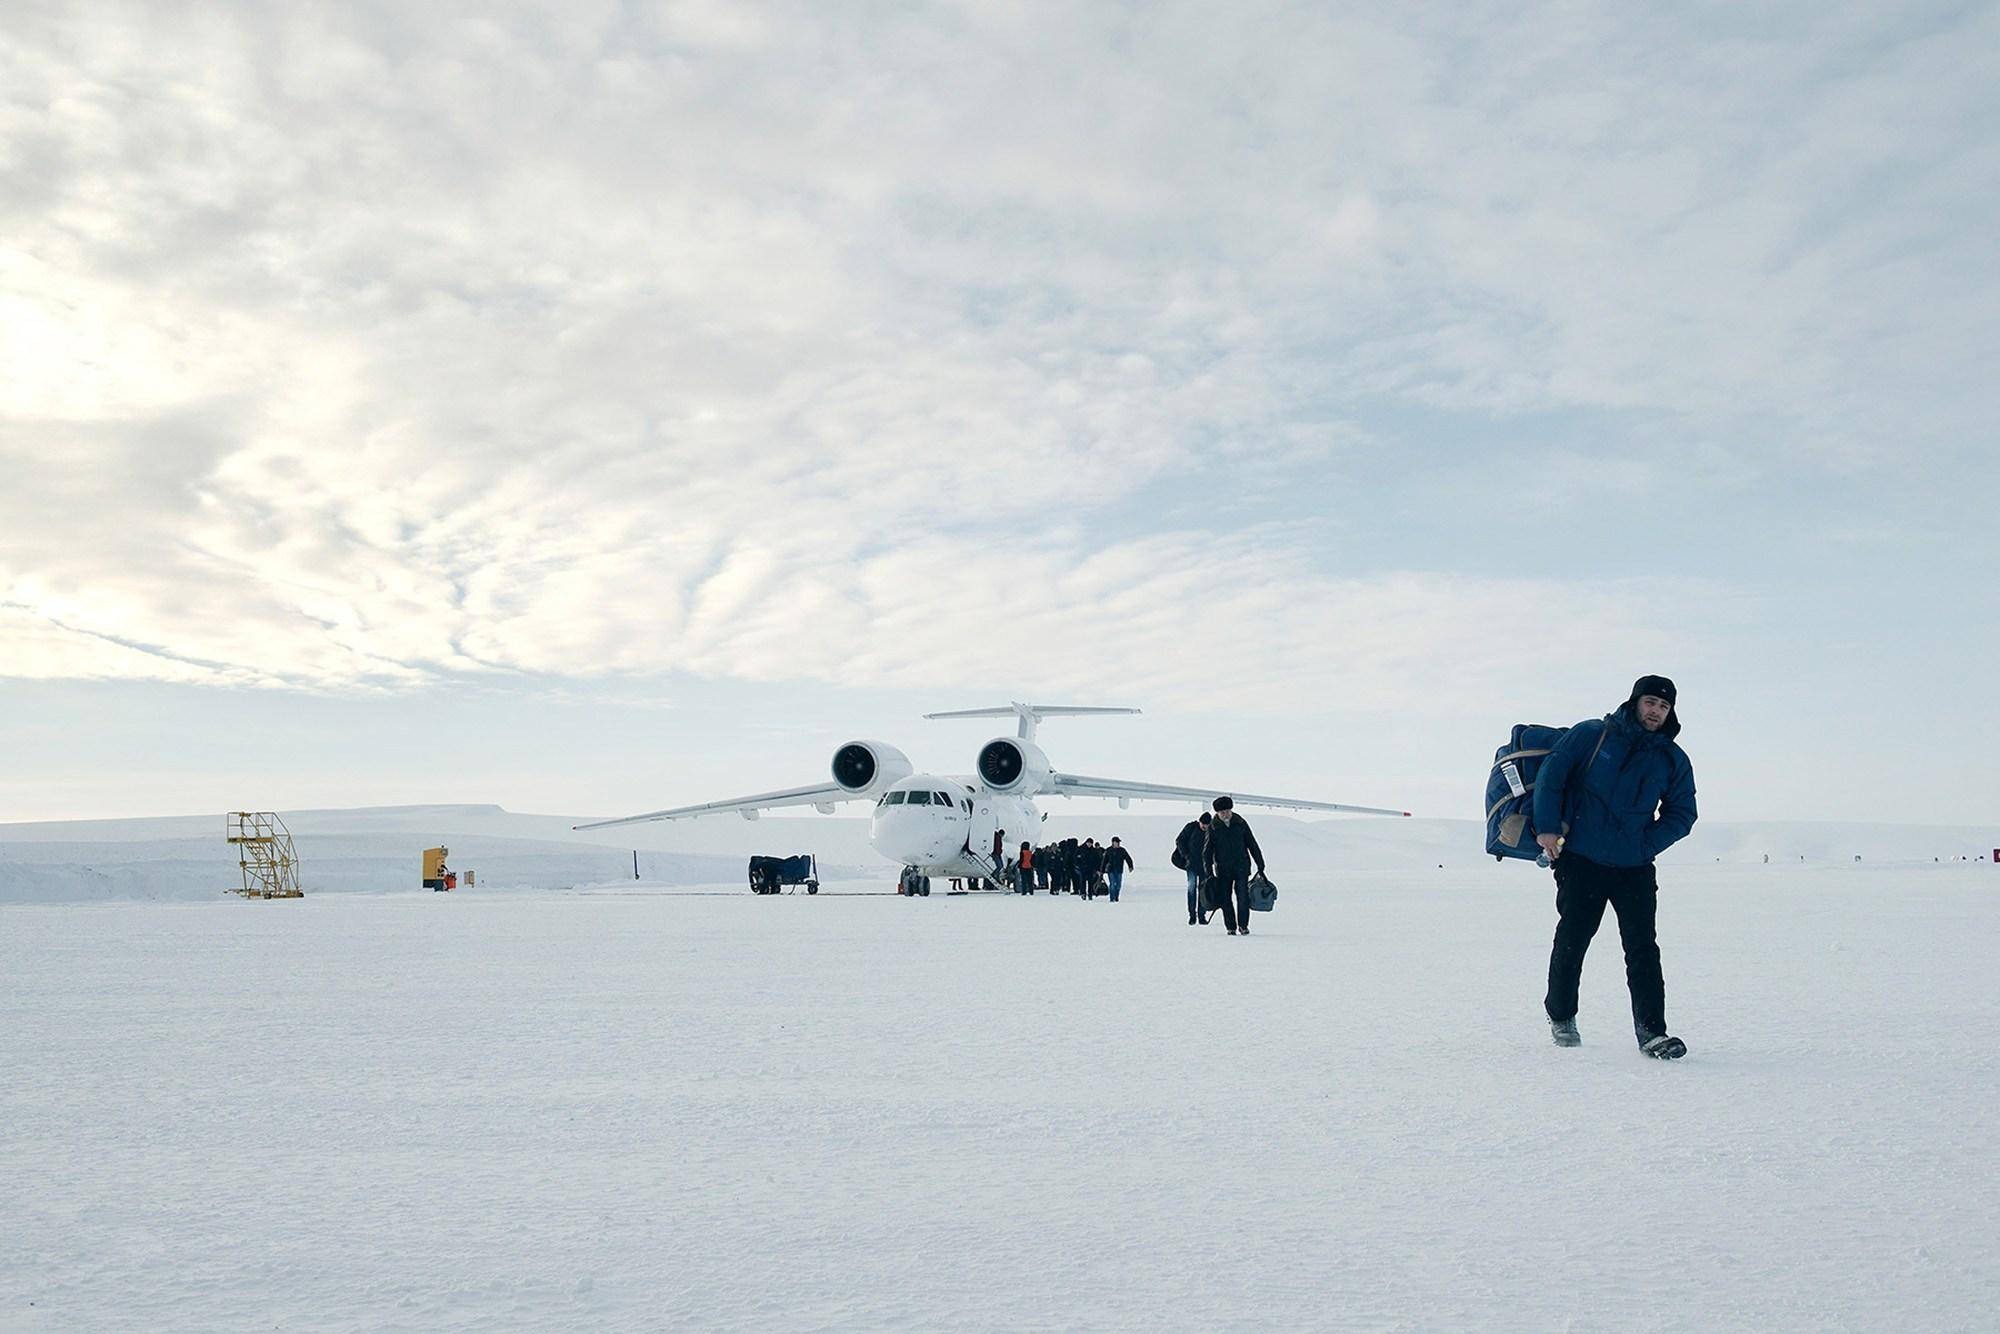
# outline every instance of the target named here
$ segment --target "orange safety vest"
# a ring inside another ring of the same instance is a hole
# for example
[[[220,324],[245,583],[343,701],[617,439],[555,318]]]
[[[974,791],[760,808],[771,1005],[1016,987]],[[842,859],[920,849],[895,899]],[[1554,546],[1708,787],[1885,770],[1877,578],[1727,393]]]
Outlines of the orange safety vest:
[[[1033,853],[1031,848],[1024,848],[1021,853],[1018,863],[1020,867],[1027,869],[1032,869],[1034,860]]]

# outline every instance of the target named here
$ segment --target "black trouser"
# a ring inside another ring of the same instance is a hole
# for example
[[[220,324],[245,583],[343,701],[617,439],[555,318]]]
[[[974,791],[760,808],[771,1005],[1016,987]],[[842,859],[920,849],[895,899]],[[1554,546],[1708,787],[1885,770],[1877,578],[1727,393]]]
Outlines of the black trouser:
[[[1249,917],[1249,892],[1247,886],[1248,866],[1241,869],[1218,869],[1213,878],[1215,893],[1228,930],[1234,932],[1240,923],[1246,930]]]
[[[1578,1006],[1578,992],[1585,953],[1600,925],[1607,902],[1617,914],[1636,1035],[1641,1042],[1666,1031],[1664,1016],[1664,983],[1656,937],[1657,879],[1654,866],[1609,867],[1567,852],[1554,862],[1559,919],[1552,946],[1545,1011],[1552,1020],[1574,1019]]]

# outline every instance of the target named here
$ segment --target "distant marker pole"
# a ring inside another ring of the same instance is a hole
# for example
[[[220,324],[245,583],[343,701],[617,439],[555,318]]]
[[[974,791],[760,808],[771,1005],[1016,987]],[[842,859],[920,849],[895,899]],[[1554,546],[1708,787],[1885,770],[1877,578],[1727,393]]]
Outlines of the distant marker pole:
[[[636,882],[640,877],[637,852],[635,848],[633,852],[633,876]]]

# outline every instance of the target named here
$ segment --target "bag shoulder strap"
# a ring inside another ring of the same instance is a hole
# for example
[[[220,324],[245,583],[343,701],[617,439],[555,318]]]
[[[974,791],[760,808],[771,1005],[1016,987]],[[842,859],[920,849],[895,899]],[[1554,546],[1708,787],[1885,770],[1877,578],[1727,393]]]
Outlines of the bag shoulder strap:
[[[1572,770],[1570,778],[1575,779],[1590,769],[1601,750],[1609,727],[1606,723],[1602,728],[1598,741],[1582,771]],[[1580,784],[1570,786],[1567,781],[1563,794],[1564,816],[1574,809],[1572,803],[1576,802]],[[1571,823],[1566,817],[1563,822],[1563,832],[1567,834]]]
[[[1586,771],[1592,765],[1600,752],[1609,728],[1609,723],[1602,725],[1598,742],[1592,752],[1590,760],[1586,762]]]

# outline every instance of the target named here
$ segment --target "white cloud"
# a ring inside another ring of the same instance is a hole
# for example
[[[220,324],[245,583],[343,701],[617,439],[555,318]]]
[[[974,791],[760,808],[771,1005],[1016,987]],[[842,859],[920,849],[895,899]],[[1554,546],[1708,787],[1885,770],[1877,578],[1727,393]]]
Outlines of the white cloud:
[[[684,4],[480,10],[45,9],[1,39],[0,458],[0,672],[377,688],[465,672],[656,673],[938,684],[988,682],[1011,642],[1090,645],[1039,664],[1050,690],[1120,683],[1182,699],[1223,678],[1250,692],[1408,700],[1451,679],[1529,671],[1492,631],[1532,605],[1564,608],[1542,651],[1579,669],[1662,621],[1699,635],[1718,589],[1653,581],[1584,586],[1493,569],[1341,575],[1298,528],[1234,531],[1233,475],[1409,448],[1361,420],[1364,402],[1483,414],[1601,409],[1693,423],[1706,468],[1740,475],[1740,420],[1790,422],[1789,443],[1865,464],[1891,418],[1925,449],[1993,406],[1965,367],[1993,300],[1952,281],[1969,235],[1856,199],[1869,171],[1899,166],[1947,218],[1970,197],[1947,178],[1979,155],[1962,117],[1991,99],[1961,47],[1992,41],[1990,20],[1898,47],[1850,74],[1815,77],[1781,35],[1719,46],[1653,25],[1637,36],[1574,16],[1469,33],[1462,51],[1431,34],[1266,6],[1221,25],[1211,9],[1079,7],[1056,32],[1032,9],[988,5],[903,12]],[[1567,446],[1542,465],[1639,495],[1649,475]],[[1219,515],[1149,524],[1126,497],[1191,490]],[[1935,156],[1920,162],[1883,112],[1915,87]]]

